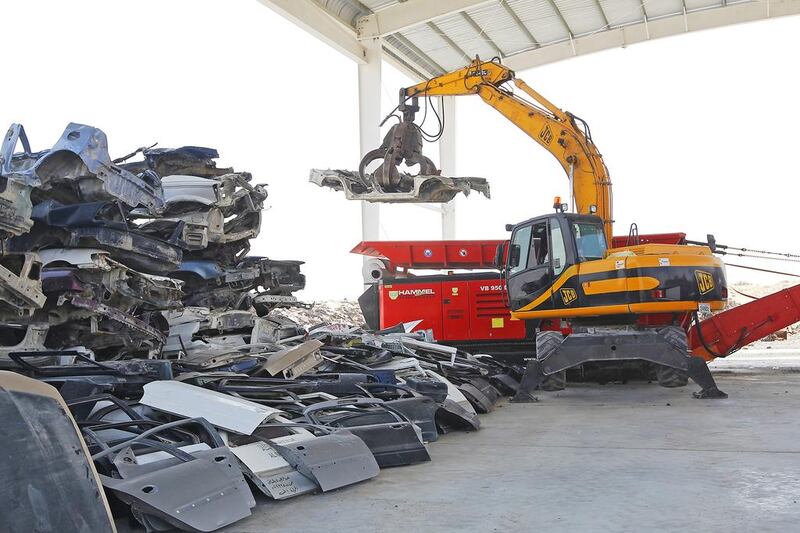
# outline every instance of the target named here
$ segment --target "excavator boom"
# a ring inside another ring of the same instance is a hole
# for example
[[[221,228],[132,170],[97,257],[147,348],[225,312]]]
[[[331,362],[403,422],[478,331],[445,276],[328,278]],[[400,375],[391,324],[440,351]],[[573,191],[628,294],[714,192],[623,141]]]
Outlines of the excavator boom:
[[[570,178],[576,213],[581,214],[593,214],[602,218],[607,241],[611,243],[613,222],[612,207],[611,182],[608,170],[599,151],[592,141],[590,131],[584,122],[575,116],[560,109],[521,80],[516,78],[514,72],[496,61],[481,61],[477,58],[469,66],[400,90],[401,107],[409,99],[432,96],[455,96],[476,94],[554,156]],[[510,82],[532,100],[522,98],[503,85]]]

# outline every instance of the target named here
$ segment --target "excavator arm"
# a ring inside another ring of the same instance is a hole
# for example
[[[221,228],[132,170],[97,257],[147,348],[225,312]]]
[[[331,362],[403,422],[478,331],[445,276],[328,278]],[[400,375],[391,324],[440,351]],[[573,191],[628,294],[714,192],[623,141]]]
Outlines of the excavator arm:
[[[595,214],[602,218],[607,242],[611,243],[613,218],[610,175],[599,151],[592,141],[588,126],[581,120],[573,115],[558,108],[524,82],[516,78],[514,72],[496,61],[481,61],[477,58],[469,66],[428,80],[400,91],[401,107],[410,99],[431,96],[455,96],[476,94],[514,124],[555,157],[570,178],[576,211],[580,214]],[[510,81],[516,88],[530,97],[534,102],[523,99],[502,86]]]

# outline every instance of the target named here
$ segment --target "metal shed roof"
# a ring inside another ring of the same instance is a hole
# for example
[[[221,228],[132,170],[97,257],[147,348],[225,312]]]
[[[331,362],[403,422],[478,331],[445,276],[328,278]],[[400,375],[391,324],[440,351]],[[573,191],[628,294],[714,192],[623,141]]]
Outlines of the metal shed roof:
[[[461,67],[477,54],[486,59],[498,56],[510,67],[519,70],[609,48],[620,47],[656,38],[732,24],[800,13],[800,0],[259,0],[337,48],[357,61],[362,62],[366,56],[363,42],[380,39],[385,58],[415,78],[422,79]]]

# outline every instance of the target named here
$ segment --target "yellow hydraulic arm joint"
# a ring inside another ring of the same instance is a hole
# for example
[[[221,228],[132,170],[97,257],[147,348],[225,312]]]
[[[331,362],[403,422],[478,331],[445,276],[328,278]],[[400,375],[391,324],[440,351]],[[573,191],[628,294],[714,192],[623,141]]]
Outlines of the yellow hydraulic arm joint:
[[[401,102],[413,97],[438,96],[455,96],[476,94],[557,158],[562,167],[570,178],[576,211],[581,214],[595,214],[602,218],[607,242],[611,243],[613,225],[611,183],[608,170],[599,151],[592,141],[588,126],[579,118],[558,108],[523,81],[515,78],[514,72],[496,61],[481,61],[478,57],[468,66],[401,90]],[[523,99],[501,85],[513,81],[514,86],[534,101]]]

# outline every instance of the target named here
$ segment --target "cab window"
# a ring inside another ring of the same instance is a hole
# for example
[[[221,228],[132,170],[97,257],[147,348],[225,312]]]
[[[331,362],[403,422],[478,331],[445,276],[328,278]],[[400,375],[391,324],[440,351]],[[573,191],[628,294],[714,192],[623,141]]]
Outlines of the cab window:
[[[528,261],[528,268],[534,268],[538,266],[544,265],[549,263],[549,247],[547,229],[547,220],[531,225],[531,244],[530,253]]]
[[[526,226],[519,229],[514,233],[511,245],[511,254],[513,257],[510,270],[508,275],[513,275],[526,269],[530,250],[531,232],[532,226]]]
[[[602,225],[590,222],[572,222],[572,230],[574,235],[579,261],[602,259],[605,255],[607,247],[603,230]]]
[[[553,274],[558,275],[566,268],[566,250],[562,233],[561,228],[557,221],[553,221],[551,224],[550,238],[552,251],[553,269]]]

